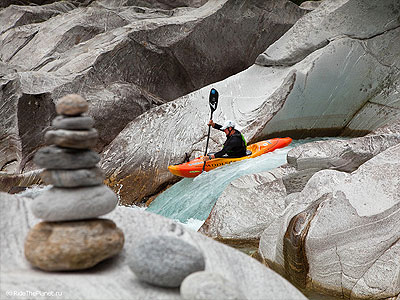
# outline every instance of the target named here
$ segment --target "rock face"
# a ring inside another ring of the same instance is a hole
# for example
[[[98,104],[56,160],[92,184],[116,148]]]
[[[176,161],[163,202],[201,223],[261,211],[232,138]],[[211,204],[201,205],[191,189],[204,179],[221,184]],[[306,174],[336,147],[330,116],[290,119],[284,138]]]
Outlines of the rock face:
[[[400,165],[400,144],[397,144],[368,161],[351,174],[330,170],[320,171],[311,178],[302,192],[289,195],[286,200],[289,204],[285,211],[268,226],[261,236],[259,252],[266,262],[288,276],[302,288],[310,288],[352,298],[384,299],[397,296],[400,291],[399,277],[400,263],[398,259],[400,246],[400,195],[399,191]]]
[[[93,220],[74,222],[55,222],[57,223],[43,222],[39,223],[31,229],[26,239],[25,246],[25,256],[31,264],[47,271],[70,270],[74,270],[87,269],[106,259],[115,255],[121,251],[124,243],[124,236],[122,232],[111,220],[93,219]]]
[[[298,130],[304,137],[304,130],[308,130],[310,134],[320,132],[335,134],[358,132],[367,132],[398,117],[400,108],[397,93],[400,80],[399,63],[399,53],[396,49],[400,44],[400,23],[398,16],[400,5],[398,1],[383,1],[378,11],[373,3],[362,0],[351,0],[347,1],[324,1],[319,7],[302,18],[295,26],[257,58],[256,63],[263,66],[278,66],[297,69],[297,81],[284,106],[263,129],[264,134],[284,132],[292,132],[293,136]]]
[[[0,12],[0,45],[1,100],[3,104],[0,111],[0,150],[3,154],[0,158],[0,170],[9,162],[16,160],[18,164],[18,171],[25,170],[34,152],[44,144],[42,132],[49,128],[51,120],[55,117],[55,105],[60,97],[72,93],[78,93],[91,103],[91,113],[100,136],[96,148],[97,152],[111,142],[128,123],[147,110],[243,70],[253,63],[258,54],[275,41],[295,23],[305,12],[289,1],[271,1],[262,4],[249,0],[240,3],[234,0],[208,1],[204,6],[204,1],[98,1],[72,2],[30,7],[8,7]],[[190,8],[166,10],[134,6],[134,4],[168,8],[180,6],[195,6]]]
[[[368,133],[381,126],[395,121],[400,114],[397,92],[400,80],[399,68],[400,24],[396,14],[400,2],[393,0],[382,2],[378,12],[373,5],[362,0],[343,1],[324,1],[318,8],[304,16],[299,22],[271,47],[258,59],[256,64],[246,70],[212,86],[218,90],[220,97],[219,104],[213,118],[220,122],[227,118],[235,120],[248,141],[251,142],[275,135],[299,138],[315,135],[360,135]],[[137,202],[158,192],[175,178],[167,172],[167,165],[183,162],[186,153],[193,158],[205,149],[209,112],[207,100],[211,85],[193,93],[151,110],[132,121],[103,152],[101,164],[110,180],[110,185],[120,190],[120,195],[125,203]],[[221,146],[223,134],[213,137],[212,150]],[[368,27],[361,29],[358,25],[368,22]],[[305,32],[300,34],[303,39],[297,38],[298,32]]]
[[[155,285],[165,287],[179,287],[184,279],[189,275],[195,272],[205,270],[205,263],[203,255],[197,248],[178,238],[171,236],[164,236],[160,235],[156,236],[146,237],[139,241],[130,256],[129,266],[139,279],[145,282]]]
[[[33,216],[28,208],[32,200],[0,192],[0,224],[2,229],[0,233],[0,242],[1,250],[0,291],[3,295],[9,290],[22,290],[28,286],[35,290],[51,290],[64,292],[61,299],[182,299],[178,289],[159,288],[151,285],[143,284],[127,265],[134,248],[137,246],[137,242],[145,237],[156,235],[171,235],[193,245],[203,253],[206,264],[206,271],[223,275],[226,281],[230,282],[249,299],[263,299],[267,295],[274,299],[287,299],[306,300],[305,296],[296,289],[286,280],[257,261],[240,252],[181,226],[168,219],[137,209],[119,206],[108,216],[124,231],[125,239],[124,247],[118,256],[96,267],[92,271],[82,272],[64,272],[46,273],[30,267],[24,258],[24,239],[28,231],[38,220]]]
[[[74,138],[76,132],[86,135],[96,131],[90,127],[85,130],[79,129],[58,129],[53,131],[52,135],[58,138],[60,131],[64,139],[62,144],[57,138],[53,141],[58,145],[49,147],[37,153],[34,160],[40,167],[49,168],[43,172],[42,178],[46,183],[56,185],[42,193],[34,199],[31,205],[31,210],[36,217],[45,221],[37,225],[29,231],[25,244],[25,256],[32,265],[45,271],[70,271],[90,268],[102,261],[119,253],[123,247],[124,239],[122,231],[110,220],[94,219],[110,212],[118,205],[118,199],[114,192],[102,184],[102,173],[100,169],[95,167],[96,159],[95,152],[89,150],[86,142]],[[80,95],[67,95],[60,99],[55,110],[64,117],[70,117],[69,123],[72,128],[80,127],[82,116],[88,109],[88,104]],[[47,142],[52,142],[53,139],[46,137]],[[78,119],[77,125],[73,123],[74,118]],[[79,222],[71,222],[71,220],[86,220]],[[90,168],[86,168],[88,163]]]

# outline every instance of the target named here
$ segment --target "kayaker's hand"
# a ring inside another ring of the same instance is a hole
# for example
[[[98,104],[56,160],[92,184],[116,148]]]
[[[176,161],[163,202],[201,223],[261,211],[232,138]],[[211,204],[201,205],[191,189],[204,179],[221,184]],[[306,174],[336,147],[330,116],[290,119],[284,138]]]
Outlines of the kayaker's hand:
[[[210,120],[208,123],[208,126],[212,126],[214,129],[215,123],[212,121],[214,120]]]
[[[209,156],[205,155],[207,156],[203,156],[202,160],[203,158],[203,161],[207,162],[206,161],[210,160]]]
[[[216,157],[212,154],[208,155],[207,155],[203,157],[203,161],[207,161],[211,159],[214,159]]]

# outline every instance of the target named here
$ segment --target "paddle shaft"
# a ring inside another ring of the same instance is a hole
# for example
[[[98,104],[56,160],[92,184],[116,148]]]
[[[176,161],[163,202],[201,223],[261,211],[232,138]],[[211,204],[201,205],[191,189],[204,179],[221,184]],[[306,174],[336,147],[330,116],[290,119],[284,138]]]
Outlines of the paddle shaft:
[[[207,154],[208,147],[210,134],[211,129],[211,125],[209,125],[207,139],[206,143],[206,147],[204,155],[205,157]],[[205,160],[204,162],[202,172],[205,170],[206,162]],[[213,112],[213,110],[211,110],[211,113],[210,120],[212,120]]]

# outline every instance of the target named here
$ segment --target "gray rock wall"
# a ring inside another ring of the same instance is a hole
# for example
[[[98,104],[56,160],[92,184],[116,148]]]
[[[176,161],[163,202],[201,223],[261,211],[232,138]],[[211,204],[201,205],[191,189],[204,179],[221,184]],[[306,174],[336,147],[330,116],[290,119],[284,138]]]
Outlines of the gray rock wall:
[[[0,163],[0,169],[10,161],[17,160],[19,170],[33,168],[25,164],[36,149],[43,144],[39,137],[49,126],[49,120],[54,117],[53,107],[56,100],[68,93],[77,93],[89,100],[93,109],[90,113],[95,119],[100,136],[96,150],[100,151],[106,145],[133,119],[153,107],[186,94],[212,82],[221,80],[248,67],[265,47],[274,42],[303,15],[304,11],[288,1],[273,1],[259,5],[257,1],[238,2],[233,0],[217,1],[213,0],[198,8],[179,8],[172,10],[136,7],[131,4],[102,1],[76,7],[69,2],[55,3],[42,6],[18,7],[10,6],[0,12],[0,72],[1,100],[4,104],[0,109],[1,120],[0,135],[6,144],[0,145],[0,150],[5,152]],[[35,107],[23,107],[31,102],[37,103]],[[168,4],[172,6],[185,5],[180,2]],[[36,126],[31,126],[33,122],[41,122]]]
[[[377,7],[365,0],[349,0],[345,1],[328,1],[303,17],[280,39],[266,50],[269,61],[259,58],[256,64],[244,71],[211,86],[219,91],[220,99],[218,108],[214,114],[214,120],[218,122],[228,119],[234,119],[249,142],[261,140],[271,136],[289,136],[296,138],[318,135],[364,135],[385,124],[392,124],[400,116],[398,92],[398,86],[400,75],[398,66],[399,56],[399,36],[398,1],[384,1]],[[206,123],[209,117],[207,100],[211,85],[151,111],[132,121],[103,152],[102,164],[116,189],[121,189],[121,195],[128,203],[137,202],[156,193],[175,179],[166,171],[167,165],[183,162],[186,152],[192,158],[204,152],[207,133]],[[220,148],[224,137],[218,133],[212,134],[211,151]],[[308,179],[306,173],[298,177],[300,187]],[[283,60],[287,58],[296,59],[290,62],[281,62],[281,55]],[[360,25],[366,21],[369,25],[364,28]],[[277,65],[271,65],[270,61],[275,61]],[[138,146],[144,142],[146,147]]]

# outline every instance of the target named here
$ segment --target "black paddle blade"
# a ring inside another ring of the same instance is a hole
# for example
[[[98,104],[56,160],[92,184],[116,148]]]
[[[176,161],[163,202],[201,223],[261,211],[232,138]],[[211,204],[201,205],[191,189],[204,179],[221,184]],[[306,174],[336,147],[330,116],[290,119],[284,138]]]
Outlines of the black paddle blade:
[[[217,108],[218,103],[218,99],[219,95],[216,89],[212,88],[210,92],[209,100],[209,104],[212,112],[216,110]]]

